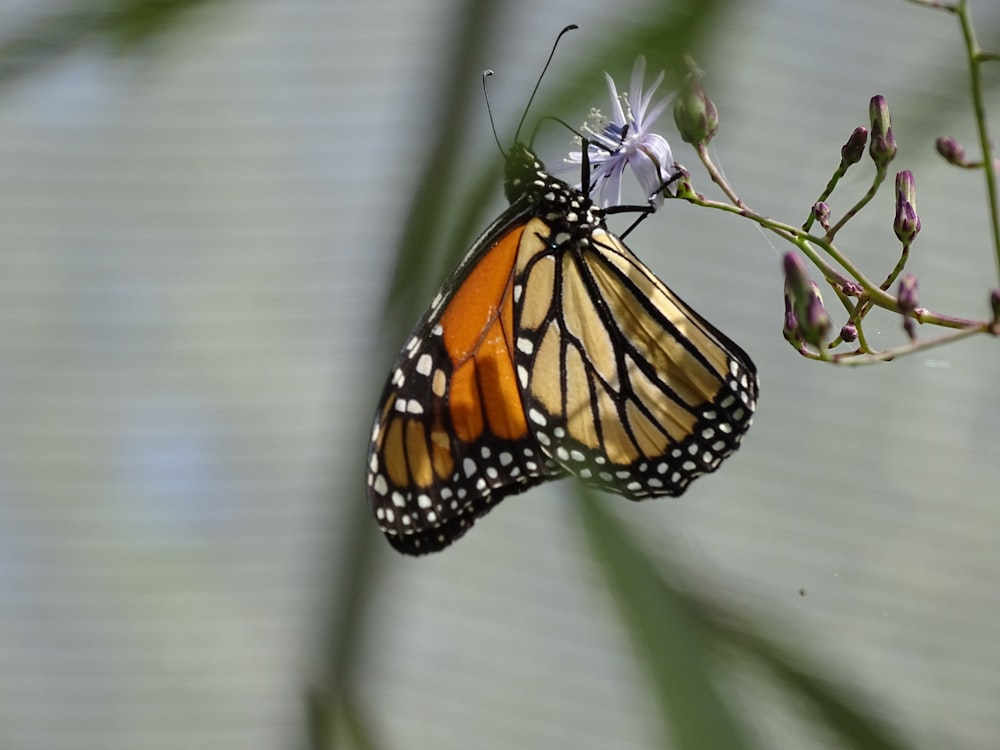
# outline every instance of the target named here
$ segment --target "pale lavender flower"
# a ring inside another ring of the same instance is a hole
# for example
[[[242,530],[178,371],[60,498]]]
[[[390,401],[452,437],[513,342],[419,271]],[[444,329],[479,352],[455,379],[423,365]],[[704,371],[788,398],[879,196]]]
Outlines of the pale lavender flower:
[[[610,117],[604,116],[597,110],[592,110],[590,123],[584,125],[581,130],[590,142],[588,152],[591,169],[591,192],[596,203],[603,207],[621,205],[621,178],[626,168],[630,168],[647,196],[654,197],[657,206],[662,204],[663,196],[659,191],[675,171],[675,165],[669,144],[664,137],[651,131],[651,126],[667,105],[666,97],[650,107],[654,93],[665,76],[662,71],[647,91],[643,90],[645,58],[640,55],[635,63],[628,93],[619,94],[613,79],[606,73],[612,103]],[[567,163],[579,166],[582,161],[582,151],[570,152]]]

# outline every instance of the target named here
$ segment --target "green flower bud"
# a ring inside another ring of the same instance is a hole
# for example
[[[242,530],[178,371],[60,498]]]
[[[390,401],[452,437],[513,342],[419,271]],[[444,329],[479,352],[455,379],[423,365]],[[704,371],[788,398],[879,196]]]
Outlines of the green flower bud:
[[[885,167],[896,155],[896,145],[892,130],[889,110],[886,99],[880,95],[876,95],[870,101],[871,138],[869,149],[870,156],[878,167]]]
[[[711,141],[719,126],[718,112],[714,104],[705,93],[700,83],[700,73],[695,66],[693,60],[686,58],[689,73],[682,84],[674,100],[673,112],[676,125],[683,140],[694,145],[704,145]]]

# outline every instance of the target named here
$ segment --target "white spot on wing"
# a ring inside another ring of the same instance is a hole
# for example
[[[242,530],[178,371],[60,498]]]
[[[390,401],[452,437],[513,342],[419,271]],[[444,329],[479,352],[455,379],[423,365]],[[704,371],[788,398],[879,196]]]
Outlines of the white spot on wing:
[[[433,362],[431,355],[425,352],[419,358],[416,367],[416,371],[423,376],[427,376],[431,373]]]

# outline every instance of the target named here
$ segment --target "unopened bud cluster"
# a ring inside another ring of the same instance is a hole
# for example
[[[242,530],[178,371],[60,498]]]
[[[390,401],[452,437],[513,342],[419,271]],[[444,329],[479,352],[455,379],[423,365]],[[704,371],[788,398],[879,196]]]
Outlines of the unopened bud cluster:
[[[804,263],[797,254],[790,252],[783,255],[783,267],[785,278],[785,311],[784,330],[785,336],[791,340],[799,339],[817,348],[821,347],[825,341],[831,325],[831,321],[824,307],[818,285],[810,280]]]

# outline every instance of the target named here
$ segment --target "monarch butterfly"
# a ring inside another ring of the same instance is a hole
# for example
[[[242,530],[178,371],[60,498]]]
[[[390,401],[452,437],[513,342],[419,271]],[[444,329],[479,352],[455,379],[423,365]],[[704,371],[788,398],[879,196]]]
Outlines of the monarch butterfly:
[[[375,519],[393,548],[416,556],[445,548],[502,499],[546,481],[572,474],[589,485],[635,499],[681,495],[696,477],[715,470],[738,446],[751,421],[758,393],[757,372],[746,353],[676,296],[606,227],[606,213],[589,198],[589,167],[584,157],[584,192],[551,175],[528,147],[518,142],[505,155],[504,191],[511,205],[479,237],[423,315],[396,360],[377,407],[369,452],[367,494]]]

